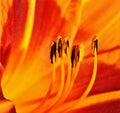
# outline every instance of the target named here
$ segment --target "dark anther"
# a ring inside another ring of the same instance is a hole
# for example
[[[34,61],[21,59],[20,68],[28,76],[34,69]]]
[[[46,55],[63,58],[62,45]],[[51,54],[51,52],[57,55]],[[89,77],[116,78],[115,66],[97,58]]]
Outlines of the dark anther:
[[[98,39],[95,39],[94,42],[94,50],[96,47],[96,51],[98,51]]]
[[[98,39],[95,37],[97,37],[96,34],[93,38],[92,43],[93,55],[94,53],[95,48],[97,52],[98,50]]]
[[[51,62],[53,65],[53,59],[55,56],[55,62],[56,60],[56,42],[53,42],[51,47],[50,56]]]
[[[60,37],[58,40],[58,49],[59,57],[62,57],[62,39]]]
[[[68,39],[65,43],[65,51],[64,49],[65,53],[66,55],[67,53],[67,51],[69,47],[69,43]]]
[[[73,67],[75,59],[75,46],[72,51],[71,58],[72,67]]]
[[[80,45],[75,45],[73,48],[71,56],[71,59],[72,67],[78,63],[76,62],[79,62],[80,55],[79,46]]]

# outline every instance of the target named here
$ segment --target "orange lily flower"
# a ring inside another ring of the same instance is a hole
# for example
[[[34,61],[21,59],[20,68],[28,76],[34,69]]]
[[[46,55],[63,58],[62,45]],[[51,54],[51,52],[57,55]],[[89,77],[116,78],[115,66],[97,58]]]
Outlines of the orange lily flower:
[[[120,42],[119,38],[120,14],[120,0],[111,1],[113,0],[97,0],[99,1],[91,0],[1,0],[0,3],[0,78],[1,82],[0,95],[0,112],[10,113],[8,112],[27,113],[100,113],[120,113],[120,65]],[[92,38],[96,35],[96,38]]]

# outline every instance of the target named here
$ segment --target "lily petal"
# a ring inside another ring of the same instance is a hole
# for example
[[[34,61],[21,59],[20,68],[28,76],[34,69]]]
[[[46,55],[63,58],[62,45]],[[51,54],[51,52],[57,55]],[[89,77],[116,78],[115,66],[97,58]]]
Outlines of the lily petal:
[[[28,0],[26,1],[22,0],[4,1],[2,0],[0,15],[2,23],[0,27],[1,32],[0,37],[0,49],[3,51],[1,57],[1,62],[5,69],[2,78],[2,88],[5,98],[12,100],[16,107],[18,113],[31,112],[40,112],[40,105],[41,100],[45,97],[47,91],[49,91],[49,87],[51,82],[53,68],[50,62],[49,54],[50,52],[50,43],[54,40],[56,40],[58,35],[67,36],[70,41],[70,50],[73,44],[75,44],[79,42],[83,42],[85,46],[85,57],[82,63],[73,88],[71,92],[66,101],[63,102],[60,106],[60,112],[63,108],[63,106],[79,98],[86,88],[90,80],[93,66],[93,57],[91,53],[91,40],[94,34],[98,35],[99,44],[98,59],[98,71],[96,80],[93,88],[88,96],[93,96],[93,102],[96,102],[95,98],[95,94],[103,94],[110,91],[119,90],[120,86],[119,74],[120,70],[119,61],[120,51],[119,30],[120,23],[119,21],[120,17],[120,13],[119,0],[114,1],[107,1],[109,0],[95,2],[95,0],[92,1],[88,0],[66,0],[68,1],[60,0],[38,0],[32,1]],[[56,76],[57,82],[52,92],[54,97],[60,81],[59,75],[65,75],[67,71],[60,71],[60,66],[57,66],[56,71],[60,72]],[[76,108],[79,109],[75,111],[70,110],[70,112],[84,112],[84,109]],[[54,110],[59,109],[58,106],[54,108],[54,105],[50,112],[54,112]],[[93,108],[99,109],[99,107],[97,102]],[[88,109],[86,106],[85,110],[92,109],[90,103]],[[87,97],[85,101],[90,102],[89,97]],[[102,111],[108,112],[106,108]],[[106,105],[106,106],[110,106],[114,103]],[[119,99],[115,103],[119,103]],[[93,110],[93,112],[97,112],[97,110]],[[109,99],[108,102],[111,103]],[[50,100],[50,96],[48,99]]]

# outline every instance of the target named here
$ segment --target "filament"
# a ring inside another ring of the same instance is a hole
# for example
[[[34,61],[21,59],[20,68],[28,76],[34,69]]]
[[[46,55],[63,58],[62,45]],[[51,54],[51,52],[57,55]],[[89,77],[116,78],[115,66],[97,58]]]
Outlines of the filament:
[[[34,109],[34,111],[36,111],[39,109],[40,112],[43,113],[49,113],[68,112],[74,109],[75,109],[79,108],[82,101],[85,100],[92,88],[95,81],[97,70],[97,49],[98,45],[97,41],[99,40],[95,39],[94,38],[92,45],[94,46],[92,46],[94,50],[93,49],[94,60],[94,64],[93,71],[90,82],[88,86],[80,98],[77,99],[68,103],[66,103],[64,104],[65,99],[66,100],[72,89],[78,74],[80,67],[81,62],[83,59],[84,53],[83,44],[74,46],[71,57],[70,55],[70,51],[68,46],[67,48],[69,41],[68,43],[64,42],[63,42],[61,38],[58,38],[57,44],[54,42],[57,46],[52,45],[51,48],[50,56],[52,65],[53,66],[53,70],[52,79],[48,90],[46,94],[37,108]],[[54,89],[54,84],[56,84],[56,78],[57,74],[56,72],[56,68],[57,62],[56,64],[56,59],[57,57],[58,62],[60,58],[60,63],[61,73],[59,79],[59,83],[57,84],[58,88],[56,92],[55,91],[54,96],[50,97],[52,93],[53,87]],[[65,63],[67,60],[67,72],[65,75]],[[66,54],[64,57],[64,53]],[[66,78],[65,76],[66,74]],[[31,112],[32,113],[33,111]]]
[[[71,74],[72,78],[71,76],[71,82],[69,87],[66,93],[65,97],[67,97],[71,91],[73,87],[75,79],[76,79],[80,66],[80,62],[79,61],[77,65],[74,70],[74,67],[72,70],[72,76]]]
[[[65,77],[64,64],[63,58],[59,59],[61,60],[61,71],[60,84],[58,91],[55,98],[54,97],[54,101],[53,99],[49,105],[48,104],[45,111],[48,112],[46,111],[50,111],[51,108],[52,110],[52,106],[53,108],[56,103],[60,98],[63,92],[64,87]]]
[[[70,84],[71,78],[71,65],[70,54],[68,50],[67,60],[68,66],[68,72],[66,82],[65,88],[63,94],[63,98],[64,96],[65,94],[66,96],[66,92],[68,89]],[[62,97],[61,98],[62,100]]]
[[[62,100],[65,100],[68,96],[72,89],[74,84],[74,82],[76,78],[80,68],[80,62],[82,61],[84,52],[83,45],[82,43],[80,46],[80,54],[81,54],[79,62],[77,62],[76,68],[75,66],[72,70],[71,81],[68,88],[67,89]],[[70,62],[70,64],[71,64],[71,63]],[[71,73],[70,72],[70,74],[71,74]]]
[[[55,106],[53,107],[59,106],[66,98],[66,94],[69,88],[71,81],[71,62],[70,55],[70,51],[68,50],[67,56],[66,61],[67,59],[68,70],[68,74],[66,76],[66,83],[62,94],[61,95],[61,96],[58,101],[57,101]]]
[[[85,99],[91,90],[94,84],[96,78],[97,68],[97,56],[96,49],[95,47],[94,56],[94,65],[93,72],[90,83],[89,84],[87,88],[80,98],[77,100],[76,104],[74,104],[74,107],[72,109],[76,108],[78,105],[79,107],[79,105],[81,102],[82,101]],[[70,109],[69,108],[69,110],[70,110]]]
[[[93,72],[90,83],[89,84],[87,88],[80,98],[74,101],[64,104],[63,104],[58,108],[54,109],[54,112],[57,113],[58,111],[61,112],[59,111],[64,112],[69,112],[72,108],[72,110],[80,107],[81,102],[85,99],[91,90],[95,81],[97,70],[97,55],[96,48],[93,49],[95,49],[94,54],[94,65]],[[73,84],[73,81],[71,81],[72,83],[70,84]],[[75,74],[74,76],[76,76]]]

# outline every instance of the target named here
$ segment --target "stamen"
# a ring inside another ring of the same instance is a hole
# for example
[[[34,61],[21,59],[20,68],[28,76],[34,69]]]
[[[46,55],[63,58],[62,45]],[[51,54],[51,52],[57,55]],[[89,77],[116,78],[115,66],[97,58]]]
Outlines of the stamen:
[[[72,102],[67,105],[65,105],[65,107],[61,109],[61,110],[65,112],[69,112],[72,108],[72,110],[78,108],[79,108],[79,107],[81,103],[87,96],[91,90],[95,81],[96,77],[97,69],[97,53],[96,46],[94,46],[93,50],[94,48],[94,65],[93,72],[90,83],[89,84],[87,88],[80,98]],[[62,109],[63,109],[64,110],[62,110]]]
[[[68,49],[67,52],[68,50],[66,59],[67,61],[68,69],[68,73],[66,77],[66,81],[65,84],[66,82],[62,95],[61,96],[54,107],[56,107],[60,105],[64,100],[65,102],[66,96],[67,98],[67,93],[69,89],[71,82],[71,61],[70,56],[69,47]]]
[[[85,99],[91,90],[95,81],[97,70],[97,55],[98,45],[98,41],[95,36],[92,42],[92,46],[94,57],[94,65],[93,72],[90,83],[89,84],[87,88],[80,98],[74,101],[69,102],[62,106],[61,104],[66,100],[72,89],[76,78],[78,74],[80,67],[81,62],[83,59],[84,53],[83,44],[73,46],[72,52],[70,58],[69,41],[65,38],[66,39],[62,40],[61,36],[59,36],[57,42],[53,42],[51,46],[50,56],[51,62],[53,66],[53,71],[52,80],[49,88],[47,92],[45,97],[41,103],[40,112],[44,112],[47,113],[47,112],[51,113],[60,111],[63,112],[63,111],[66,112],[70,111],[71,109],[75,109],[79,107],[82,100],[83,101]],[[56,57],[60,57],[57,59],[60,59],[61,72],[59,80],[60,80],[59,87],[57,92],[55,96],[51,98],[49,98],[50,95],[52,91],[56,80],[55,81],[56,75]],[[65,79],[65,71],[64,62],[67,61],[68,68],[68,72],[66,78],[66,82]],[[63,55],[65,52],[65,56]]]
[[[69,59],[68,63],[69,62],[68,64],[70,67],[67,68],[69,68],[68,75],[68,81],[66,81],[66,85],[65,90],[62,96],[60,101],[58,102],[56,106],[60,104],[64,101],[65,101],[65,100],[68,96],[71,91],[74,84],[74,82],[76,78],[80,67],[80,63],[78,59],[76,62],[77,62],[77,65],[73,68],[72,75],[71,77],[71,65],[70,59],[70,55],[68,54]],[[79,47],[80,47],[78,51],[78,47],[77,50],[76,48],[77,52],[76,53],[79,51],[80,52],[81,51],[82,52],[81,56],[82,55],[83,58],[83,53],[84,53],[83,50],[84,52],[83,48],[83,44],[82,43]],[[82,62],[82,58],[81,59],[79,55],[80,62],[81,60]],[[81,53],[79,53],[79,54],[80,54]],[[78,54],[76,54],[76,55],[77,55]]]
[[[65,77],[64,66],[64,62],[62,58],[61,60],[61,71],[60,84],[58,91],[54,99],[53,98],[50,102],[46,103],[46,105],[43,110],[45,112],[47,112],[51,110],[53,106],[54,106],[61,96],[62,93],[64,88]],[[41,110],[40,110],[41,112],[43,111]]]
[[[95,53],[95,47],[97,52],[98,50],[98,39],[96,37],[98,36],[95,35],[92,41],[92,46],[93,56]]]
[[[87,88],[80,98],[76,101],[78,101],[76,105],[74,106],[80,106],[78,105],[82,102],[81,101],[85,99],[91,90],[94,84],[96,78],[97,68],[97,51],[95,46],[94,51],[94,64],[93,73],[91,79],[91,80]]]
[[[79,44],[81,45],[78,45],[77,50],[77,56],[76,60],[77,58],[76,63],[77,64],[75,68],[73,68],[73,75],[72,73],[73,80],[73,82],[76,78],[80,68],[80,64],[83,59],[84,54],[83,56],[84,52],[83,44]]]
[[[61,65],[61,73],[60,77],[59,81],[60,79],[60,84],[59,89],[55,97],[51,100],[44,104],[44,105],[41,109],[41,111],[46,111],[46,112],[51,110],[49,109],[53,109],[52,108],[57,102],[61,96],[63,92],[65,79],[64,65],[63,54],[63,49],[62,51],[63,48],[62,47],[63,43],[62,45],[62,40],[60,36],[59,35],[57,42],[57,44],[54,42],[51,47],[50,58],[51,58],[51,62],[53,65],[53,59],[54,57],[56,61],[56,52],[58,52],[58,57],[60,57]],[[55,74],[53,74],[53,78],[52,81],[53,79],[52,84],[52,88],[55,83]],[[50,91],[51,89],[52,91],[51,87],[51,85],[48,91],[48,94],[51,94],[49,93]],[[47,99],[46,97],[45,101]],[[47,105],[47,109],[46,107]]]
[[[79,61],[82,61],[82,58],[79,57],[81,56],[80,53],[80,47],[84,47],[81,45],[82,46],[78,45],[75,45],[73,48],[71,57],[72,67],[76,66]],[[82,56],[83,58],[83,50],[82,52]]]

